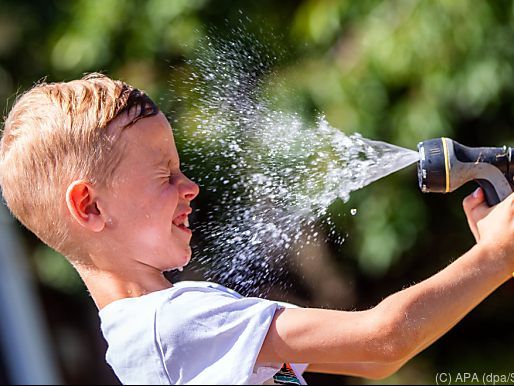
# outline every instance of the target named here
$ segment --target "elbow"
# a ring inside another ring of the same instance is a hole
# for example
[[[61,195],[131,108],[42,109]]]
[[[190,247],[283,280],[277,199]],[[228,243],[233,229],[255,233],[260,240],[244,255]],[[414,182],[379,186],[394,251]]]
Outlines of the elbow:
[[[377,363],[384,364],[384,368],[389,369],[383,374],[378,374],[382,379],[397,371],[412,355],[416,346],[417,338],[413,336],[413,331],[409,331],[402,319],[394,316],[394,313],[377,310],[376,321],[374,328],[376,333],[373,346]]]
[[[386,364],[398,364],[398,369],[404,363],[411,357],[412,350],[410,342],[401,335],[388,335],[384,338],[384,342],[381,345],[381,353],[379,362]]]
[[[373,380],[382,380],[388,378],[399,370],[415,353],[420,339],[417,329],[409,328],[407,321],[390,310],[375,307],[372,328],[373,331],[371,349],[373,352],[370,356],[372,362],[360,376]]]
[[[363,378],[370,379],[370,380],[379,381],[388,378],[394,374],[403,366],[403,361],[398,363],[376,364],[374,366],[370,366],[366,372],[362,374]]]
[[[366,366],[366,370],[362,375],[362,377],[372,380],[378,381],[386,379],[396,373],[409,359],[412,351],[408,339],[404,339],[401,331],[398,331],[396,325],[387,325],[378,330],[374,346],[374,362]]]

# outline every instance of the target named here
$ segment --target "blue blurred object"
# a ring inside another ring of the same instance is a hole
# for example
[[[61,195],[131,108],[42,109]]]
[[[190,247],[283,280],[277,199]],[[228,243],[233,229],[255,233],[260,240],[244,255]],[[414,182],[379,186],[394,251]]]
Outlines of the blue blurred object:
[[[5,384],[62,384],[55,358],[54,351],[51,346],[47,328],[32,277],[28,268],[25,253],[15,228],[15,223],[2,202],[0,208],[0,316],[0,339],[2,355],[2,366],[5,370]]]

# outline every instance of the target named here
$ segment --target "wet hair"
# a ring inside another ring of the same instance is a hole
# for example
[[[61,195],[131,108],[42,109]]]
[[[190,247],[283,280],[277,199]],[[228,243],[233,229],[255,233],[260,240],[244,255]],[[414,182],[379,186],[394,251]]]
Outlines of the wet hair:
[[[67,222],[65,196],[67,188],[72,181],[82,179],[94,185],[107,185],[112,178],[122,156],[123,152],[118,140],[121,133],[141,119],[158,113],[159,109],[146,93],[119,80],[114,80],[103,74],[91,73],[78,80],[54,83],[40,82],[18,97],[5,120],[0,146],[0,185],[5,202],[12,213],[18,220],[49,246],[66,255],[72,252],[73,246]]]

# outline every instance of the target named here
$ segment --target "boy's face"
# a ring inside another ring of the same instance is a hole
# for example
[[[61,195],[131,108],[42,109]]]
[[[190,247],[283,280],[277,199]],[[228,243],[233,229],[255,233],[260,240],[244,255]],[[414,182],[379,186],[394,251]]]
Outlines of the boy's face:
[[[163,271],[182,267],[188,263],[191,257],[190,241],[192,233],[188,228],[188,216],[192,210],[190,204],[199,192],[199,188],[180,171],[179,159],[171,128],[165,116],[160,111],[158,115],[144,118],[138,121],[131,127],[125,129],[120,139],[124,148],[121,161],[114,175],[113,188],[107,192],[105,203],[107,209],[106,231],[113,243],[111,247],[114,255],[118,255],[123,260]]]

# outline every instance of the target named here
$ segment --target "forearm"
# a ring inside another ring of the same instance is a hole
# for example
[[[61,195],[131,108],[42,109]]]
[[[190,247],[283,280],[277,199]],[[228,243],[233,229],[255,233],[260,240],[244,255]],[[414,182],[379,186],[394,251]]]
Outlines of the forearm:
[[[373,309],[381,315],[390,315],[383,319],[395,327],[387,329],[394,332],[385,336],[395,336],[392,352],[398,354],[392,357],[394,361],[378,362],[365,362],[334,364],[311,364],[307,371],[358,376],[375,379],[382,379],[391,375],[404,365],[407,361],[430,345],[449,330],[477,305],[499,286],[511,277],[507,268],[499,264],[483,262],[487,259],[495,259],[486,251],[482,251],[477,247],[471,250],[459,259],[434,276],[416,285],[391,295]],[[391,317],[398,314],[399,318]],[[381,345],[386,346],[387,342]]]
[[[257,360],[260,363],[275,362],[353,364],[345,370],[352,373],[364,371],[360,376],[366,376],[369,370],[377,370],[386,375],[388,370],[394,371],[409,359],[445,333],[494,290],[509,278],[509,267],[499,262],[485,249],[475,247],[467,253],[435,275],[418,284],[389,296],[375,307],[364,311],[343,311],[312,309],[284,309],[277,311],[271,324]]]
[[[449,330],[491,293],[510,278],[509,267],[501,263],[502,260],[489,251],[477,245],[465,254],[441,271],[422,282],[389,296],[376,306],[376,311],[385,316],[388,321],[393,325],[391,336],[395,336],[395,352],[399,353],[400,359],[404,362],[412,357],[432,343]]]

